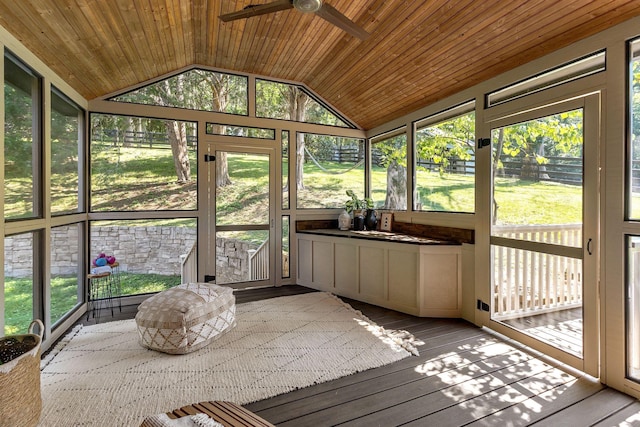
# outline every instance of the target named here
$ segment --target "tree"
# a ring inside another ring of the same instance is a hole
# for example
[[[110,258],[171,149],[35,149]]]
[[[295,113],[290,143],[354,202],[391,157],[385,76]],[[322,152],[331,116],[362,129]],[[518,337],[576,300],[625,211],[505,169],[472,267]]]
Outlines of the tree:
[[[406,135],[403,134],[378,142],[372,147],[372,151],[380,157],[380,164],[387,168],[386,183],[386,193],[384,205],[384,209],[403,210],[407,209],[407,200],[406,196],[407,184],[407,174],[406,170],[407,148]]]
[[[209,86],[212,95],[213,111],[225,111],[229,100],[229,76],[225,74],[213,73],[208,73],[204,75],[204,79]],[[231,184],[228,167],[227,154],[221,151],[217,153],[216,160],[216,188],[220,188]],[[225,132],[225,126],[221,125],[215,125],[218,133],[223,135]]]
[[[306,106],[310,97],[296,86],[288,85],[287,90],[284,97],[287,103],[289,111],[289,118],[300,123],[305,121]],[[305,160],[305,135],[299,132],[296,132],[296,185],[298,190],[304,189],[304,172],[303,168]]]
[[[167,79],[154,85],[149,86],[140,90],[123,96],[125,100],[134,101],[143,100],[158,105],[163,106],[188,105],[187,94],[185,91],[185,74],[181,74],[170,79]],[[178,183],[185,183],[191,180],[190,161],[188,155],[188,148],[185,124],[174,121],[168,121],[166,124],[166,130],[169,143],[172,151],[177,179]]]
[[[432,161],[437,167],[440,174],[444,174],[455,160],[470,161],[474,155],[475,127],[475,113],[471,112],[431,126],[419,130],[416,134],[416,154],[418,158]]]
[[[573,110],[512,125],[494,130],[492,135],[493,143],[493,175],[494,183],[498,172],[503,166],[502,160],[503,156],[522,157],[522,163],[520,171],[520,179],[536,181],[549,178],[545,166],[548,162],[548,156],[561,156],[582,157],[583,137],[583,119],[582,110]],[[499,207],[494,197],[492,210],[494,224],[497,220]]]
[[[116,97],[115,100],[172,107],[209,111],[218,111],[242,114],[247,114],[246,78],[222,73],[194,69],[135,91]],[[188,148],[187,129],[185,124],[176,121],[167,123],[166,128],[167,136],[172,149],[178,182],[186,182],[190,180],[190,162],[188,156]],[[216,184],[218,188],[230,184],[226,154],[223,153],[216,158]],[[224,135],[225,127],[220,125],[216,130]]]
[[[545,164],[549,162],[547,156],[568,155],[581,158],[583,139],[582,110],[573,110],[512,125],[494,131],[493,137],[499,150],[494,157],[494,170],[501,168],[501,159],[503,155],[522,158],[522,164],[519,178],[527,180],[537,180],[547,177]]]

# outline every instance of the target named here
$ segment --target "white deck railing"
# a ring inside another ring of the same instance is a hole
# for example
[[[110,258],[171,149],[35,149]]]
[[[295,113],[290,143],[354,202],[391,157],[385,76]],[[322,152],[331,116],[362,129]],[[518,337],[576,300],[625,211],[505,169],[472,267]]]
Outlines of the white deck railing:
[[[197,241],[193,245],[187,254],[180,255],[181,267],[180,271],[181,273],[181,284],[197,282]]]
[[[252,249],[247,251],[249,255],[249,281],[264,280],[269,279],[269,239],[267,239],[255,250]]]
[[[582,261],[578,259],[494,245],[492,246],[494,263],[493,280],[493,306],[494,318],[502,319],[581,306],[582,302]],[[579,223],[568,225],[504,226],[494,227],[492,235],[506,238],[570,246],[581,246],[582,239],[581,234],[582,227]]]

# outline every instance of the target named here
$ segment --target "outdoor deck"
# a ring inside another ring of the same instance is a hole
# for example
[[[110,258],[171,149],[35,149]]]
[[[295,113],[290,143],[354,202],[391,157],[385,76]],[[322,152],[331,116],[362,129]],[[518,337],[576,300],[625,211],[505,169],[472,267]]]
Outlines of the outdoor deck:
[[[389,329],[406,329],[426,344],[418,348],[421,356],[408,358],[396,363],[250,404],[245,407],[278,426],[329,426],[336,425],[391,426],[402,425],[431,426],[494,425],[605,426],[618,425],[626,420],[631,425],[640,422],[640,401],[602,385],[597,381],[540,354],[462,320],[420,318],[346,299],[355,308],[361,311],[373,321]],[[237,303],[310,291],[298,286],[237,291]],[[117,319],[135,316],[136,306],[126,306]],[[101,316],[100,321],[112,320],[110,316]]]
[[[578,356],[582,356],[583,333],[582,308],[571,308],[542,314],[532,315],[525,315],[519,318],[502,321],[504,323],[536,338],[546,342],[564,351]]]

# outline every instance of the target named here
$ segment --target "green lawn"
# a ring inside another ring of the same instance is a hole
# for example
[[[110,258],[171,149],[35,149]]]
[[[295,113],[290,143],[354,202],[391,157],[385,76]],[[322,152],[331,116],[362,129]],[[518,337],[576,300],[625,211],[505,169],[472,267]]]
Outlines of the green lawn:
[[[4,331],[5,335],[26,333],[32,318],[32,305],[31,294],[32,282],[31,278],[17,278],[5,277],[5,326]],[[120,274],[122,295],[130,295],[157,292],[177,285],[180,281],[180,276],[169,276],[154,274],[134,274],[125,272]],[[51,279],[51,318],[53,323],[60,319],[70,310],[78,304],[78,281],[76,277],[60,277]]]

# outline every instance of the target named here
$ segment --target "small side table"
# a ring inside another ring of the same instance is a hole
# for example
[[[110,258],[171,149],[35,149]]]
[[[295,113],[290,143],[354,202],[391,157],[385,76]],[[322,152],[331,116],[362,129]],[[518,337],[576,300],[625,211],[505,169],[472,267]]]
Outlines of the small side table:
[[[89,282],[88,287],[88,300],[87,321],[91,313],[93,318],[99,319],[101,308],[110,308],[112,317],[114,313],[114,298],[117,298],[118,306],[121,313],[121,288],[119,263],[110,264],[111,272],[106,272],[94,274],[88,274],[87,277]]]

